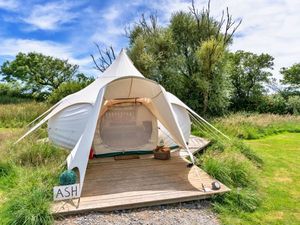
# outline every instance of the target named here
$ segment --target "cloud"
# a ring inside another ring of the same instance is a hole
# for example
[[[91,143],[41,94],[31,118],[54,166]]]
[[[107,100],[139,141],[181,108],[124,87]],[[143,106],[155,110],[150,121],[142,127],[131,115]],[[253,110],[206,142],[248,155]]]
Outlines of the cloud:
[[[129,9],[129,4],[122,4],[118,5],[114,5],[106,9],[99,11],[92,10],[90,13],[91,17],[89,20],[90,26],[96,28],[92,34],[89,39],[90,42],[95,42],[101,44],[101,45],[112,46],[117,49],[127,46],[123,46],[128,44],[124,40],[126,39],[125,32],[124,28],[129,19],[126,13]]]
[[[104,20],[109,21],[114,21],[118,18],[119,18],[122,12],[117,6],[113,6],[109,8],[101,13]]]
[[[19,6],[19,2],[16,0],[0,0],[0,9],[6,10],[8,11],[12,11],[16,10]]]
[[[180,11],[188,11],[190,6],[191,6],[191,1],[187,0],[161,0],[163,1],[156,0],[158,1],[153,1],[149,2],[151,9],[152,7],[153,12],[157,12],[158,15],[161,23],[166,24],[168,23],[171,17],[172,13]]]
[[[267,53],[275,57],[274,74],[277,79],[281,78],[279,71],[281,67],[287,67],[297,62],[300,62],[300,29],[298,29],[300,22],[300,13],[299,15],[300,4],[300,0],[215,0],[211,0],[211,14],[216,18],[220,18],[222,11],[228,6],[233,18],[242,18],[243,22],[237,31],[230,49],[234,51],[239,50],[243,50],[253,52],[258,54]],[[167,24],[172,13],[179,10],[188,11],[192,1],[178,0],[163,0],[161,1],[152,1],[150,4],[153,9],[157,10],[159,18],[163,24]],[[207,1],[199,0],[195,0],[195,5],[200,11],[203,7],[207,7]]]
[[[88,70],[92,68],[88,54],[93,53],[97,54],[93,42],[113,46],[117,52],[128,45],[128,40],[125,36],[124,27],[138,21],[142,13],[146,15],[157,13],[159,23],[164,26],[168,24],[172,13],[180,10],[188,11],[191,4],[191,0],[154,0],[150,1],[142,0],[123,1],[118,0],[103,2],[89,0],[81,1],[60,1],[56,0],[42,4],[35,1],[0,0],[0,13],[5,11],[2,16],[0,34],[0,55],[7,54],[12,57],[20,51],[38,51],[48,55],[68,59]],[[296,0],[211,0],[211,12],[214,17],[220,18],[221,12],[228,6],[230,11],[234,18],[242,18],[243,22],[239,28],[230,47],[231,51],[244,50],[256,53],[268,53],[275,57],[275,76],[279,78],[279,69],[300,61],[300,31],[298,27],[300,23],[300,1]],[[200,10],[207,5],[207,0],[195,0],[195,5]],[[54,30],[58,36],[53,35]]]
[[[78,17],[78,13],[72,11],[72,10],[76,5],[66,2],[49,2],[49,3],[38,5],[34,5],[28,16],[26,16],[22,17],[22,21],[30,25],[34,28],[36,29],[49,30],[54,30],[58,28],[62,25],[73,21]]]
[[[27,53],[32,52],[36,52],[62,59],[67,60],[72,64],[76,64],[80,66],[80,71],[85,73],[89,75],[94,75],[98,72],[95,70],[93,70],[93,66],[92,61],[89,55],[86,55],[82,57],[77,56],[81,53],[79,53],[74,51],[74,46],[55,42],[51,41],[43,41],[31,39],[5,39],[1,41],[0,50],[1,55],[3,59],[10,60],[14,58],[19,52]]]
[[[259,54],[263,53],[267,53],[275,57],[274,74],[277,79],[281,78],[279,71],[281,67],[291,66],[293,63],[300,62],[300,29],[298,29],[300,22],[300,16],[299,11],[300,5],[300,1],[294,0],[278,0],[274,1],[268,0],[230,0],[226,1],[216,0],[211,2],[214,15],[218,15],[219,9],[228,6],[231,13],[235,18],[242,18],[243,22],[239,28],[236,36],[235,36],[231,50],[245,50]]]

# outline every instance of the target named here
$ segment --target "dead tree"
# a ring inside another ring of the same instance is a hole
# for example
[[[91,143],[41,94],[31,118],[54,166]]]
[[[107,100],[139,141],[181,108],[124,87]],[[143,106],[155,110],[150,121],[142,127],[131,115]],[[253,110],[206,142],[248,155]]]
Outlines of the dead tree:
[[[115,53],[115,52],[112,46],[109,47],[101,48],[96,42],[95,45],[99,54],[100,55],[96,58],[93,54],[89,55],[91,56],[95,66],[94,68],[100,71],[100,72],[104,72],[112,63],[116,58]]]

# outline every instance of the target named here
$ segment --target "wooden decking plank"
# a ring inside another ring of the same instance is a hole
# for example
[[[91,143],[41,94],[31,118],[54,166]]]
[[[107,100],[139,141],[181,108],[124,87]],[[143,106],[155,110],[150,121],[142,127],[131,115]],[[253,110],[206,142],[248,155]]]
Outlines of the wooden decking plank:
[[[177,156],[179,154],[173,154],[171,160],[166,161],[154,160],[150,157],[143,159],[139,159],[119,161],[90,163],[87,170],[85,182],[80,203],[78,208],[68,203],[59,202],[54,204],[52,210],[53,214],[67,214],[97,210],[103,211],[120,209],[162,204],[206,198],[212,195],[228,191],[229,189],[222,185],[220,190],[211,192],[202,192],[202,183],[206,186],[210,186],[213,179],[202,170],[194,165],[191,169],[186,167],[186,162]]]

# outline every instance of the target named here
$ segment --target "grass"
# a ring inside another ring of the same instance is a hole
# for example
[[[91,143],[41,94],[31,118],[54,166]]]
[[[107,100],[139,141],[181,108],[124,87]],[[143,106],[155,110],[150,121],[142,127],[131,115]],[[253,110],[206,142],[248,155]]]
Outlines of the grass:
[[[27,102],[32,102],[32,99],[28,98],[22,98],[13,96],[1,95],[0,96],[0,103],[1,105],[8,104],[15,104]]]
[[[0,224],[24,224],[28,225],[53,224],[53,218],[50,212],[50,204],[52,200],[52,187],[58,183],[58,177],[63,169],[63,163],[68,153],[48,143],[38,141],[38,138],[44,135],[44,130],[37,135],[27,139],[14,146],[13,142],[23,131],[19,129],[13,129],[1,128],[0,131],[0,153],[2,157],[0,164]]]
[[[33,120],[44,112],[50,107],[45,104],[46,103],[40,103],[32,101],[25,101],[27,102],[23,102],[16,104],[2,104],[0,108],[0,128],[21,128],[25,126]]]
[[[296,171],[300,169],[299,159],[300,143],[300,116],[294,116],[286,115],[282,116],[267,114],[237,114],[226,117],[213,120],[213,124],[232,138],[231,143],[227,143],[216,141],[208,148],[204,154],[198,156],[198,163],[205,171],[231,188],[231,192],[227,193],[222,196],[217,196],[213,201],[214,208],[219,214],[221,221],[225,224],[299,224],[300,193],[299,176]],[[196,127],[193,131],[193,134],[208,135]]]
[[[223,213],[227,211],[234,212],[244,211],[245,212],[252,212],[259,207],[261,200],[260,196],[257,192],[257,177],[256,175],[262,165],[262,161],[258,156],[252,157],[248,157],[243,154],[243,149],[247,149],[243,144],[238,141],[234,141],[226,144],[220,144],[219,142],[215,142],[208,148],[204,154],[198,156],[197,161],[198,165],[204,169],[209,174],[230,188],[231,188],[231,191],[221,196],[217,196],[213,200],[214,209],[219,213]],[[251,156],[255,155],[255,153],[251,152]]]
[[[290,115],[285,115],[263,114],[252,114],[240,113],[227,116],[228,117],[219,118],[213,121],[214,124],[225,133],[233,137],[237,137],[241,139],[257,139],[272,135],[281,133],[286,132],[291,132],[300,133],[300,116]]]
[[[257,170],[259,180],[258,191],[262,197],[262,201],[261,206],[257,208],[253,213],[243,211],[239,212],[232,212],[229,210],[221,212],[220,217],[224,224],[300,224],[300,173],[300,133],[284,133],[282,134],[268,137],[258,140],[252,140],[247,142],[259,157],[263,158],[264,164],[263,170]]]
[[[300,195],[299,190],[299,177],[297,173],[299,169],[299,134],[293,133],[289,135],[282,132],[300,132],[300,117],[293,116],[257,115],[239,114],[213,120],[214,124],[227,134],[231,136],[233,141],[229,143],[215,141],[206,149],[204,154],[198,156],[197,162],[203,169],[226,185],[231,188],[231,192],[213,198],[214,209],[219,213],[221,221],[225,224],[291,224],[299,222]],[[0,112],[0,224],[26,224],[33,225],[54,223],[49,211],[49,207],[52,200],[52,188],[58,181],[58,176],[62,171],[62,165],[68,153],[47,143],[37,141],[39,139],[47,136],[45,129],[41,129],[29,138],[16,145],[11,144],[24,133],[23,127],[48,108],[46,104],[33,102],[22,101],[15,104],[1,105]],[[279,133],[283,134],[276,136],[271,136],[263,139],[248,141],[249,147],[240,139],[256,139]],[[194,130],[194,134],[200,134],[199,130]]]

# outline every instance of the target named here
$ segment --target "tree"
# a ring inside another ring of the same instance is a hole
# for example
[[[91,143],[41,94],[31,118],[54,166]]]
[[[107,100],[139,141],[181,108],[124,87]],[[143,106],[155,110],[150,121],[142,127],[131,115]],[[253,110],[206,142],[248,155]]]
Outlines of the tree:
[[[31,93],[32,95],[40,97],[42,94],[46,93],[46,94],[59,87],[63,83],[72,80],[76,74],[79,66],[68,63],[68,60],[63,60],[49,56],[38,53],[33,52],[26,54],[20,52],[12,62],[7,61],[2,64],[0,72],[4,80],[8,82],[15,81],[19,81],[23,84],[27,91]]]
[[[99,70],[100,72],[104,72],[112,63],[116,58],[114,50],[115,49],[111,46],[108,48],[102,49],[96,42],[95,45],[97,49],[99,55],[97,59],[93,54],[90,55],[94,63],[95,67],[95,69]]]
[[[284,84],[290,85],[293,88],[299,88],[300,86],[300,63],[297,63],[288,68],[282,67],[284,68],[281,68],[280,72],[283,76],[283,79],[280,81]]]
[[[193,1],[190,12],[177,12],[173,14],[169,26],[163,27],[158,25],[157,19],[153,14],[148,21],[143,15],[138,23],[131,29],[127,31],[130,45],[129,50],[130,56],[137,68],[148,78],[155,80],[161,84],[169,91],[176,95],[197,111],[203,114],[219,114],[223,112],[226,107],[228,102],[227,81],[226,74],[223,72],[226,59],[227,48],[232,41],[232,37],[241,22],[233,20],[227,9],[219,21],[211,17],[210,12],[210,1],[207,8],[200,11],[196,10]]]
[[[231,82],[233,89],[231,103],[231,108],[235,110],[256,110],[260,102],[265,91],[264,85],[270,81],[272,74],[269,70],[273,69],[273,62],[274,58],[267,54],[262,54],[258,55],[250,52],[239,51],[229,54],[229,61],[227,71],[230,77]]]
[[[92,82],[94,81],[94,78],[89,78],[82,74],[83,73],[76,75],[76,79],[62,83],[57,89],[53,90],[47,99],[48,102],[52,104],[56,103],[57,102],[63,98],[78,91],[79,91],[87,86]]]

